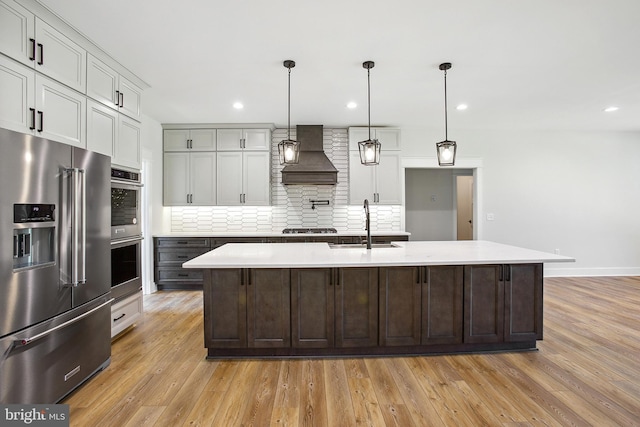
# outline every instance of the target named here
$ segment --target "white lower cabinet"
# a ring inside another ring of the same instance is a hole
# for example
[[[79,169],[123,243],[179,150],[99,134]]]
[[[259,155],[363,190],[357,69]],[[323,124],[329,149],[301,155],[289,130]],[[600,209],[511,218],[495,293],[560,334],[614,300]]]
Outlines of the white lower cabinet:
[[[366,166],[361,164],[359,154],[356,150],[349,153],[349,180],[350,204],[361,204],[364,199],[368,199],[370,203],[390,205],[402,204],[400,155],[399,151],[382,151],[380,162],[377,166]]]
[[[112,305],[111,312],[111,317],[112,321],[111,326],[111,338],[113,338],[127,328],[133,325],[142,318],[143,312],[143,296],[141,291]]]
[[[184,206],[189,205],[210,206],[216,204],[216,152],[164,152],[164,166],[163,205],[168,206]]]
[[[218,151],[217,156],[217,204],[225,206],[236,205],[270,205],[270,153],[257,151],[234,151],[224,152]]]

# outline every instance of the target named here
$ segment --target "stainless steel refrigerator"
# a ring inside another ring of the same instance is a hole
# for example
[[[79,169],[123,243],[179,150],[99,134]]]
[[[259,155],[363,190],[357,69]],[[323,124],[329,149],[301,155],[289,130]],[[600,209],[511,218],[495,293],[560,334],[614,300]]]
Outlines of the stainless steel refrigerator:
[[[29,135],[0,129],[0,403],[56,403],[97,372],[110,364],[110,282],[110,157]]]

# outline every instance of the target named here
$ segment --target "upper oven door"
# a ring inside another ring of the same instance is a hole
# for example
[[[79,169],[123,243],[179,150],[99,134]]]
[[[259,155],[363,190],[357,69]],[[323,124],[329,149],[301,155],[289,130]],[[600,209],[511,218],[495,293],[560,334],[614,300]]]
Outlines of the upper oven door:
[[[140,197],[141,185],[128,183],[112,180],[111,183],[111,240],[126,238],[138,237],[142,235],[140,220]]]

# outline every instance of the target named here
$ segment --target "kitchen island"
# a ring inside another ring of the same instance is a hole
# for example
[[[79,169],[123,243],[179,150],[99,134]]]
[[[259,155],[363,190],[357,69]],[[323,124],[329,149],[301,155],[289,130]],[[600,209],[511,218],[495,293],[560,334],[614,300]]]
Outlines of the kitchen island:
[[[184,268],[204,269],[204,331],[208,357],[257,357],[421,354],[535,349],[537,340],[542,339],[543,289],[543,262],[572,262],[572,258],[485,241],[449,241],[445,242],[395,242],[368,250],[357,245],[330,245],[326,243],[260,243],[228,244],[183,263]]]

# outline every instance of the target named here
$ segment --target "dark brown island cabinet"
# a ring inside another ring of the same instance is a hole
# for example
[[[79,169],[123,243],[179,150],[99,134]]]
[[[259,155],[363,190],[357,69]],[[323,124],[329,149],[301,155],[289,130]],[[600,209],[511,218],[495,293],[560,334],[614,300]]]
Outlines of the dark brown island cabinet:
[[[322,268],[236,268],[204,270],[204,321],[205,343],[209,358],[374,355],[397,355],[526,350],[536,348],[536,340],[542,339],[542,311],[543,267],[541,263],[528,264]]]

